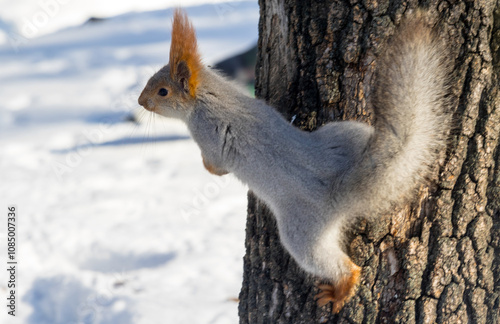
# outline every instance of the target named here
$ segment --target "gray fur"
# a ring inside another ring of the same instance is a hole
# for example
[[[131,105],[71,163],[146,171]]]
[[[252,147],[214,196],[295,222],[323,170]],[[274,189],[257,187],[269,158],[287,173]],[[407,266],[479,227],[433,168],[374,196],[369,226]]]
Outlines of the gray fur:
[[[300,266],[308,272],[334,282],[351,272],[350,260],[341,249],[343,227],[358,217],[376,216],[388,211],[391,206],[407,201],[428,172],[429,165],[436,162],[438,150],[446,146],[445,136],[448,129],[448,116],[445,112],[447,84],[449,70],[445,48],[418,15],[404,23],[387,47],[387,52],[379,60],[373,102],[376,115],[374,126],[352,121],[330,123],[311,133],[302,131],[292,126],[274,109],[261,100],[251,98],[231,82],[209,68],[200,71],[200,83],[195,98],[182,97],[182,105],[176,96],[149,102],[157,88],[173,82],[165,71],[160,70],[149,82],[140,100],[146,108],[166,116],[174,116],[185,121],[206,162],[217,169],[232,173],[243,182],[260,198],[266,202],[276,217],[281,241]]]

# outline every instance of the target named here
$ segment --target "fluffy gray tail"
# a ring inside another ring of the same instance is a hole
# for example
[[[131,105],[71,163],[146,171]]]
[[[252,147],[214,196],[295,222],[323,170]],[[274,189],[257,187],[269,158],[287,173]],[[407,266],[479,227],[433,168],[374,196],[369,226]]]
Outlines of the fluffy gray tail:
[[[374,207],[379,206],[377,212],[386,212],[391,205],[401,202],[411,197],[420,183],[429,174],[430,165],[437,163],[439,151],[445,149],[450,120],[447,96],[449,90],[451,65],[449,52],[434,30],[426,22],[425,14],[419,11],[414,17],[405,20],[397,30],[391,41],[387,45],[385,53],[379,59],[374,86],[374,96],[372,100],[375,114],[374,133],[365,151],[361,162],[351,175],[355,180],[355,186],[364,191],[366,199],[364,209],[375,212]]]

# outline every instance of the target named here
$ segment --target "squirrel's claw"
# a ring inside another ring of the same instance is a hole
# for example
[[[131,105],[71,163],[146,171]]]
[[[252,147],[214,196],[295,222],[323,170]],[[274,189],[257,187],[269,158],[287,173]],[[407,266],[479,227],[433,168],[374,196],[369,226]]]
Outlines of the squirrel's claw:
[[[352,262],[352,269],[351,273],[340,280],[334,284],[322,284],[317,287],[321,290],[315,297],[317,303],[319,307],[323,307],[332,301],[332,313],[336,314],[342,309],[345,303],[349,301],[354,294],[357,286],[359,282],[360,276],[361,268],[356,265]]]

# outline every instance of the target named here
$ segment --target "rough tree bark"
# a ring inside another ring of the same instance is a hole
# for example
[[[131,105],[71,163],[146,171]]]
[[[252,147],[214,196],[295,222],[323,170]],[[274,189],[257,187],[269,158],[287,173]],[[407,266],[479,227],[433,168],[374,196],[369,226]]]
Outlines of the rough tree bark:
[[[500,66],[500,0],[331,0],[327,1],[273,0],[260,0],[261,11],[256,94],[273,105],[297,126],[307,130],[313,130],[331,120],[355,119],[370,122],[371,114],[369,103],[373,73],[377,64],[376,55],[406,12],[422,5],[437,13],[445,28],[444,36],[452,50],[457,101],[454,107],[454,127],[447,152],[443,152],[442,166],[437,166],[430,186],[421,189],[414,203],[374,222],[360,221],[353,230],[352,239],[346,249],[357,264],[363,267],[362,282],[355,296],[338,315],[331,315],[328,307],[318,308],[314,301],[316,279],[303,273],[280,245],[274,220],[265,205],[249,192],[249,200],[243,286],[240,295],[239,315],[242,323],[500,323],[500,94],[499,88]]]

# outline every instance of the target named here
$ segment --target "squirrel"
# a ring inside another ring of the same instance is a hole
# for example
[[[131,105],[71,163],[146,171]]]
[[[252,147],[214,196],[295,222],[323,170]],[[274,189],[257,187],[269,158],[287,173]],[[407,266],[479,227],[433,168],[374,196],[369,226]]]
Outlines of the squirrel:
[[[332,302],[332,312],[336,314],[353,295],[360,280],[361,268],[352,261],[343,249],[345,228],[360,217],[372,217],[386,213],[393,207],[410,201],[438,159],[439,151],[446,147],[450,120],[448,106],[449,77],[451,66],[447,49],[433,28],[426,21],[426,14],[421,10],[404,19],[389,42],[385,51],[377,60],[373,93],[371,100],[375,117],[373,126],[358,121],[341,121],[331,122],[312,132],[306,132],[290,124],[278,111],[261,100],[250,97],[245,91],[216,71],[203,65],[197,46],[195,30],[185,13],[179,9],[174,12],[169,63],[151,77],[138,99],[139,104],[151,112],[184,121],[201,151],[205,168],[212,174],[221,175],[232,173],[269,206],[276,220],[281,243],[302,269],[328,283],[320,285],[316,300],[320,307]]]

